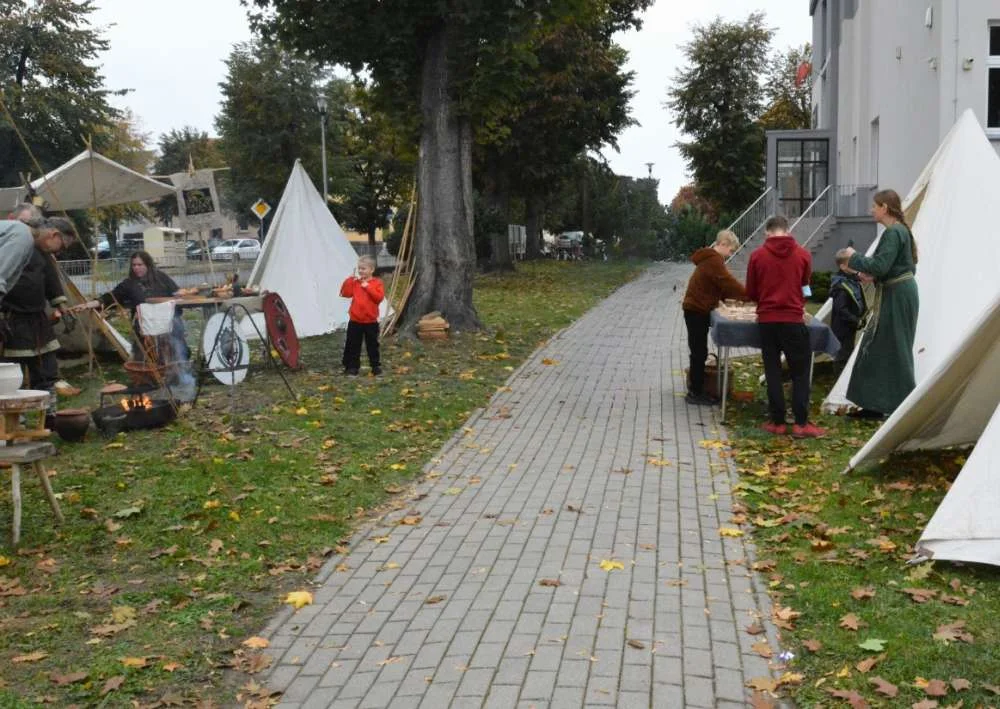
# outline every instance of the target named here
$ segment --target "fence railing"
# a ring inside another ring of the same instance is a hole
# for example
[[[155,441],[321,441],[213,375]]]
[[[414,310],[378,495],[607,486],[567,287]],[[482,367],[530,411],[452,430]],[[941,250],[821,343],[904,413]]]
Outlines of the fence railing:
[[[740,246],[728,260],[732,260],[755,236],[762,232],[764,224],[768,217],[775,213],[776,200],[777,194],[773,187],[768,187],[754,202],[729,225],[728,230],[733,232],[740,241]]]

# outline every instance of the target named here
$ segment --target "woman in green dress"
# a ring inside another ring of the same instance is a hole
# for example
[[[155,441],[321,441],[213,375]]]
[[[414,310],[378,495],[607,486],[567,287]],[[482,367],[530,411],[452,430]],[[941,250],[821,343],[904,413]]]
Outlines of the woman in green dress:
[[[850,249],[849,267],[875,278],[876,293],[864,331],[847,391],[848,400],[860,407],[860,417],[881,418],[890,415],[915,387],[913,347],[919,307],[918,289],[914,277],[917,260],[917,245],[903,215],[900,196],[893,190],[884,190],[874,194],[872,216],[886,228],[873,255],[866,257]]]

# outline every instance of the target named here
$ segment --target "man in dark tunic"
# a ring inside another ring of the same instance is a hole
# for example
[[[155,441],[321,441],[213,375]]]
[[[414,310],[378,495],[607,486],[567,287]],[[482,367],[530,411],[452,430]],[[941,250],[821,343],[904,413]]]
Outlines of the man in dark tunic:
[[[46,307],[61,308],[66,301],[57,273],[49,254],[55,254],[72,242],[74,232],[71,224],[63,218],[40,219],[30,218],[23,221],[32,231],[34,247],[21,274],[0,302],[0,360],[21,364],[27,371],[26,388],[51,391],[58,378],[58,364],[55,354],[59,347]]]

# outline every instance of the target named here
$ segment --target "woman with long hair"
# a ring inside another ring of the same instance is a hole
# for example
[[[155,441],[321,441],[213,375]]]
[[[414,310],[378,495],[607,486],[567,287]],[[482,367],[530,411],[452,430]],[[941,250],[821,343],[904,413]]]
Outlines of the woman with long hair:
[[[872,215],[885,229],[872,257],[866,257],[849,248],[849,267],[872,277],[875,283],[875,296],[869,306],[869,315],[858,350],[847,392],[847,399],[861,408],[855,415],[868,418],[882,418],[891,414],[915,387],[914,359],[913,350],[919,307],[918,289],[914,278],[918,256],[916,242],[903,213],[899,195],[894,190],[881,190],[873,198]]]
[[[151,254],[141,250],[132,253],[129,258],[130,267],[128,276],[112,290],[73,309],[77,310],[87,308],[107,308],[115,303],[130,312],[137,338],[141,341],[136,315],[137,307],[148,299],[158,297],[182,296],[190,292],[184,289],[180,289],[170,276],[157,268]],[[185,342],[183,322],[178,309],[174,317],[172,339],[181,350],[175,354],[185,361],[189,356],[189,350]]]

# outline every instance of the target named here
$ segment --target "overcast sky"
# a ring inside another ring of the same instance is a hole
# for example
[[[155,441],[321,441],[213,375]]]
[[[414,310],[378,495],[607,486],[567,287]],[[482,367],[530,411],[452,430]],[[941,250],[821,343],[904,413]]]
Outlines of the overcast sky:
[[[117,106],[130,108],[140,119],[143,131],[150,133],[152,144],[164,132],[187,125],[215,134],[213,119],[220,106],[219,84],[225,76],[224,62],[233,44],[250,39],[245,9],[235,0],[96,0],[99,8],[93,17],[96,26],[106,27],[105,35],[112,45],[103,57],[103,71],[108,87],[133,89],[128,95],[113,100]],[[667,203],[687,180],[685,165],[673,144],[680,138],[664,105],[667,87],[682,62],[680,46],[689,40],[692,25],[706,23],[720,15],[728,19],[743,19],[752,11],[765,11],[769,25],[776,31],[773,47],[781,49],[811,41],[811,27],[807,0],[659,0],[645,13],[642,31],[623,34],[618,40],[631,53],[628,66],[635,74],[632,115],[641,125],[626,130],[619,138],[620,153],[604,151],[614,171],[622,175],[647,176],[646,162],[653,162],[652,175],[660,180],[660,200]]]

